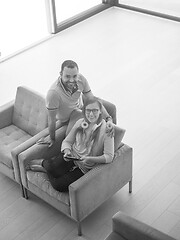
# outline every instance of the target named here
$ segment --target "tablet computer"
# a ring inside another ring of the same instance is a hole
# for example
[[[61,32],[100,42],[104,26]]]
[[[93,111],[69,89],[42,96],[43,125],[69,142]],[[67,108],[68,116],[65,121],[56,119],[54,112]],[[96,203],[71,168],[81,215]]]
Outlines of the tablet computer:
[[[79,158],[74,157],[69,155],[65,156],[64,157],[64,158],[70,161],[81,161],[81,159]]]

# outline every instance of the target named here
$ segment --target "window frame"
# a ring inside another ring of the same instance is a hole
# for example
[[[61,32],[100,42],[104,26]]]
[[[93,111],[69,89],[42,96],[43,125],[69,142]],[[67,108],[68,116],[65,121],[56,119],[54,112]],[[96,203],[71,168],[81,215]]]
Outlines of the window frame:
[[[76,15],[58,23],[57,24],[56,9],[55,0],[45,0],[46,6],[46,10],[48,26],[48,31],[52,34],[58,33],[59,32],[76,24],[90,17],[107,9],[111,7],[118,3],[118,0],[102,0],[102,3],[99,4]]]
[[[175,16],[159,12],[146,9],[132,6],[124,4],[117,3],[116,6],[120,8],[137,12],[150,15],[157,17],[163,18],[174,21],[180,22],[180,17]]]
[[[48,29],[49,33],[54,34],[59,32],[76,24],[100,12],[112,7],[113,6],[128,10],[150,15],[157,17],[164,18],[166,19],[175,21],[180,22],[180,17],[175,17],[177,16],[170,15],[163,13],[150,10],[132,6],[119,3],[119,0],[102,0],[102,3],[89,9],[82,12],[59,23],[57,23],[56,11],[55,0],[45,0],[46,4],[47,19],[48,25]]]

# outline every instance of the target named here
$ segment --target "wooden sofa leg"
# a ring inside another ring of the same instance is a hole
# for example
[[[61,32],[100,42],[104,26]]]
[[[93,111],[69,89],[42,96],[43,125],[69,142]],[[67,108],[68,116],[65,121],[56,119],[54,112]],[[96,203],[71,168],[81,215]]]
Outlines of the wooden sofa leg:
[[[129,193],[132,193],[132,178],[129,182]]]
[[[22,197],[25,198],[24,188],[22,184],[20,184]]]
[[[25,199],[28,199],[28,192],[26,188],[24,188],[24,193]]]
[[[77,222],[78,232],[78,236],[82,236],[81,222]]]
[[[28,194],[27,189],[23,186],[21,185],[22,194],[23,198],[28,199]]]

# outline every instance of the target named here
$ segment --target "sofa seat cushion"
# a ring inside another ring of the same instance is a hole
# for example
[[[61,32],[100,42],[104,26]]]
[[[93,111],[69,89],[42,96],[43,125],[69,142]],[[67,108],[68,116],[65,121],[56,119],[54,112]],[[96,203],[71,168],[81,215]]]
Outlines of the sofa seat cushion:
[[[28,134],[24,131],[14,125],[10,125],[6,127],[5,127],[2,129],[0,129],[0,162],[1,162],[10,168],[14,169],[13,168],[11,153],[12,149],[13,149],[30,138],[31,138],[31,135]]]
[[[29,182],[30,182],[48,194],[54,198],[57,199],[67,205],[70,206],[69,193],[64,193],[57,191],[54,189],[49,181],[48,177],[46,173],[40,172],[27,171],[27,178]]]

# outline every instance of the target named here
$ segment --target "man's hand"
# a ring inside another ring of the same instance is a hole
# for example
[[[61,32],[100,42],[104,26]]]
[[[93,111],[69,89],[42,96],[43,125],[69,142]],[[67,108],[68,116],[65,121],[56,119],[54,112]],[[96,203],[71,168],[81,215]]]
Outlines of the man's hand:
[[[107,120],[106,127],[106,132],[108,136],[113,137],[114,137],[114,125],[110,119],[108,122]]]
[[[49,137],[45,139],[45,137],[43,137],[37,141],[37,144],[47,144],[48,146],[49,147],[50,147],[54,144],[55,140],[53,140]]]
[[[48,145],[49,148],[52,147],[55,142],[55,140],[54,140],[50,138],[49,138],[48,142],[49,146]]]

